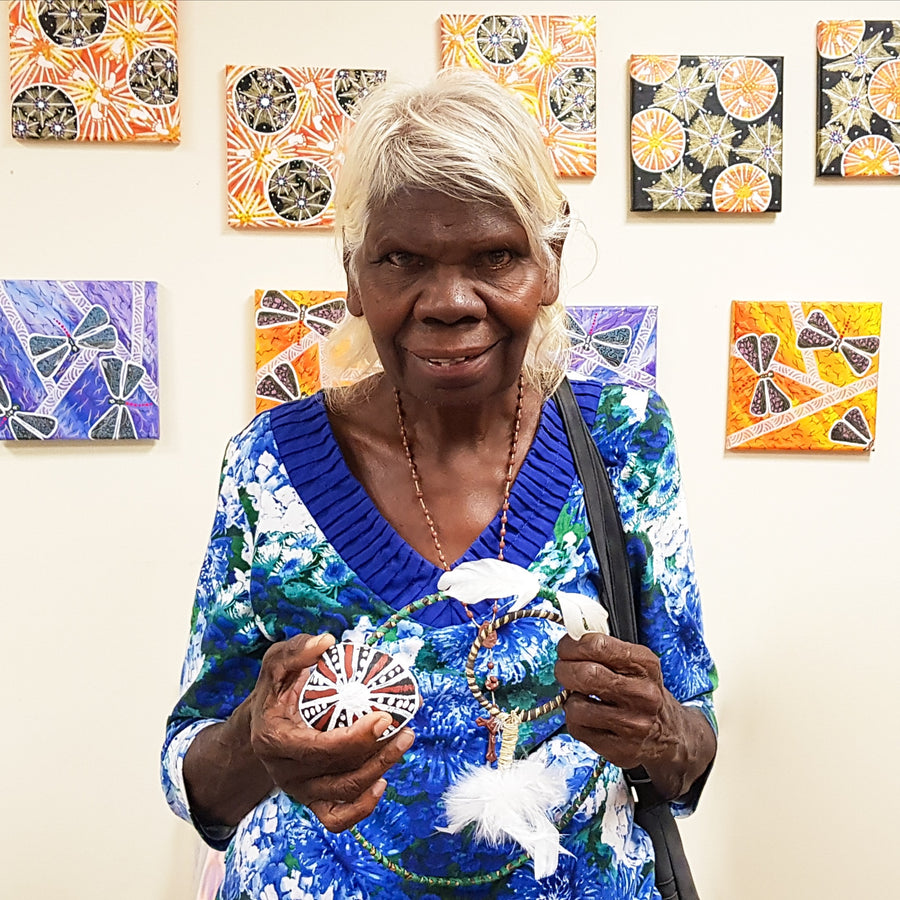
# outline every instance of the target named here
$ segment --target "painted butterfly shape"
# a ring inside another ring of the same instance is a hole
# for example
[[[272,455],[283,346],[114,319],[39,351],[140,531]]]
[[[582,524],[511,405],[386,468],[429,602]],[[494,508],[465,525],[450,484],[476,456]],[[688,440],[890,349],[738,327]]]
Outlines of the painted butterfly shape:
[[[100,359],[101,369],[110,394],[110,407],[92,426],[89,431],[89,438],[97,440],[117,440],[136,439],[137,435],[133,417],[127,401],[137,388],[145,373],[143,366],[130,362],[125,362],[114,356],[105,356]]]
[[[289,363],[280,363],[274,368],[273,372],[262,377],[257,384],[255,394],[259,397],[284,402],[300,398],[300,388],[295,370]]]
[[[13,403],[7,386],[4,380],[0,376],[0,426],[7,425],[14,439],[19,440],[43,440],[50,437],[55,431],[58,425],[58,421],[55,417],[31,412],[23,411],[18,404]]]
[[[345,298],[336,298],[309,306],[301,306],[279,291],[269,289],[260,300],[260,307],[256,312],[256,328],[266,328],[299,322],[323,337],[327,337],[344,318],[347,311]]]
[[[618,368],[623,363],[632,340],[632,330],[630,326],[625,325],[589,334],[583,327],[571,314],[567,314],[567,320],[566,329],[569,335],[574,351],[592,355],[598,355],[613,368]]]
[[[791,398],[774,383],[773,374],[769,368],[773,360],[781,339],[774,333],[757,334],[751,333],[742,336],[736,340],[735,347],[738,353],[759,377],[749,407],[750,413],[758,418],[771,413],[784,412],[792,406]]]
[[[802,349],[830,349],[835,352],[840,352],[856,375],[862,376],[872,364],[871,356],[878,354],[881,339],[875,335],[847,337],[840,335],[823,310],[815,309],[807,315],[806,323],[797,335],[797,346]]]
[[[59,371],[66,359],[78,353],[83,349],[108,350],[115,348],[118,338],[116,330],[111,324],[107,310],[98,305],[92,305],[71,334],[62,324],[58,323],[65,333],[61,336],[57,335],[31,334],[28,340],[28,349],[38,371],[43,377],[52,377]]]
[[[874,443],[868,423],[863,413],[859,407],[854,406],[847,410],[843,417],[834,422],[829,433],[829,438],[832,442],[847,444],[863,448],[867,450],[871,449]]]

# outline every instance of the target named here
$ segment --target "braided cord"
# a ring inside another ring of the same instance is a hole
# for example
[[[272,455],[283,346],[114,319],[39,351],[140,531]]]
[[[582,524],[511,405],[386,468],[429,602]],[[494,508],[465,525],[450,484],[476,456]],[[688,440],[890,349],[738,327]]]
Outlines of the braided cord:
[[[384,853],[361,834],[356,825],[349,830],[355,840],[384,868],[407,881],[431,887],[445,887],[456,888],[489,884],[504,878],[527,862],[530,857],[524,852],[503,866],[491,872],[459,877],[426,876],[412,872]],[[401,622],[433,604],[450,599],[446,593],[439,591],[417,600],[405,606],[390,617],[365,640],[370,647],[380,641]],[[605,765],[605,760],[600,758],[583,788],[567,808],[557,827],[561,830],[567,826],[594,788]],[[466,677],[471,691],[480,704],[493,712],[493,706],[484,696],[474,679],[474,662],[487,634],[480,631],[470,651],[466,666]],[[532,611],[522,610],[503,616],[487,628],[495,632],[503,625],[525,617],[546,619],[558,623],[562,621],[561,616],[554,611],[540,610]],[[522,721],[531,721],[560,707],[569,693],[563,690],[558,696],[537,708],[519,713]],[[537,595],[546,600],[555,601],[556,593],[542,586]]]
[[[490,872],[475,875],[458,877],[427,876],[412,872],[399,864],[395,859],[386,855],[360,833],[356,825],[349,829],[354,838],[375,860],[389,871],[407,881],[431,887],[447,887],[456,888],[490,884],[507,876],[527,862],[530,857],[524,852],[503,866]],[[595,787],[607,762],[602,758],[598,758],[592,773],[581,790],[566,809],[557,826],[558,830],[562,830],[569,824]]]

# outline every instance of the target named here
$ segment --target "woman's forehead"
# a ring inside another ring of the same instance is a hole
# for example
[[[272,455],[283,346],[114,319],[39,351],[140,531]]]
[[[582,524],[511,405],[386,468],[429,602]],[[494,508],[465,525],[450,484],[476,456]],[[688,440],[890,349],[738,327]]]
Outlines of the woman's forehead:
[[[393,195],[389,200],[372,210],[368,218],[366,240],[377,238],[386,233],[427,230],[441,230],[465,228],[470,230],[516,232],[525,235],[525,228],[510,205],[494,203],[476,198],[460,198],[435,190],[415,188],[405,188]]]

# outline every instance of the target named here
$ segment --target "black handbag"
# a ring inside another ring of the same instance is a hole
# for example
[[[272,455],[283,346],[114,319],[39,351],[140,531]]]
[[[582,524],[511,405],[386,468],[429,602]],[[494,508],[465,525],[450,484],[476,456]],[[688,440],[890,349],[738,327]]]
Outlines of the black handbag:
[[[596,587],[609,612],[611,633],[619,639],[639,644],[636,607],[638,600],[633,589],[626,553],[624,533],[607,471],[579,407],[570,383],[566,378],[554,395],[568,438],[576,470],[584,488],[584,498],[592,545],[600,567]],[[633,820],[650,835],[654,849],[656,886],[664,900],[699,900],[675,820],[669,805],[654,788],[645,769],[640,767],[625,772],[625,776],[637,799]]]

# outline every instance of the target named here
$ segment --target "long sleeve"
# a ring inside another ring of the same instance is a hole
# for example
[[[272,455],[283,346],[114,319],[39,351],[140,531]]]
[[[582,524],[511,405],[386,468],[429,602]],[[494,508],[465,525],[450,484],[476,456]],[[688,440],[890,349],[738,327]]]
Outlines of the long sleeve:
[[[250,599],[250,575],[254,544],[255,510],[247,489],[253,482],[253,474],[237,440],[229,443],[223,463],[214,524],[200,574],[192,613],[189,643],[181,675],[181,696],[168,720],[162,755],[162,781],[168,804],[182,818],[191,819],[182,773],[182,762],[195,735],[206,726],[225,719],[253,688],[260,669],[260,659],[270,644],[257,625]]]

